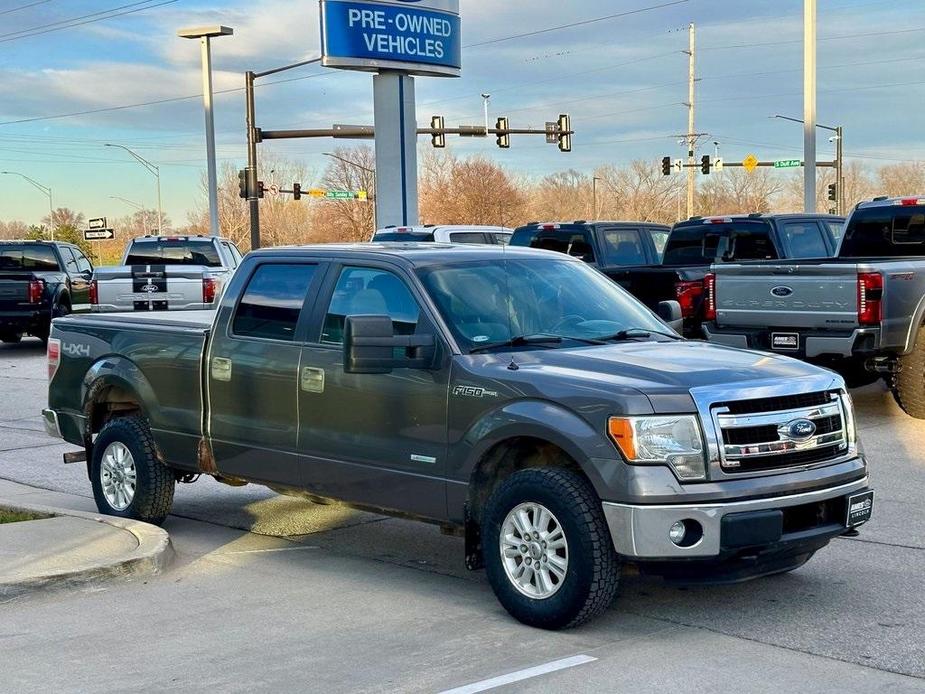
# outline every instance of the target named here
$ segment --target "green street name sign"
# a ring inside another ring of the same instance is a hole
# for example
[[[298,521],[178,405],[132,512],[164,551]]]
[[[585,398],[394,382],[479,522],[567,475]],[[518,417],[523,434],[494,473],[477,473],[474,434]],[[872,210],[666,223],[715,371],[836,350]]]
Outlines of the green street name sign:
[[[774,168],[790,168],[799,167],[802,165],[802,161],[799,159],[787,159],[785,160],[778,160],[774,162]]]
[[[354,199],[356,196],[353,191],[343,191],[336,190],[332,191],[326,191],[326,197],[330,199]]]

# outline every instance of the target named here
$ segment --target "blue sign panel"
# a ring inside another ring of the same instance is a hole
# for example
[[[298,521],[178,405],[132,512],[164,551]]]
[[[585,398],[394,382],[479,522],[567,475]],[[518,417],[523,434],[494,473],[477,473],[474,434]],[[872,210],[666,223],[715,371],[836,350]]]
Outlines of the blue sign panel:
[[[458,9],[458,0],[321,0],[322,40],[323,64],[327,66],[372,71],[382,69],[396,69],[412,74],[447,76],[458,76],[461,68],[461,24]]]

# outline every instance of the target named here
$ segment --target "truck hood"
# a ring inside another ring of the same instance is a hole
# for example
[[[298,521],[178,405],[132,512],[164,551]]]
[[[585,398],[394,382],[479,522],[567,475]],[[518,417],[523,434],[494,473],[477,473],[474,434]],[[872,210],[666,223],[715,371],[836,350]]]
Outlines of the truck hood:
[[[795,393],[802,391],[795,381],[808,377],[831,376],[833,387],[841,387],[841,379],[833,372],[784,356],[721,346],[697,341],[672,342],[632,341],[613,345],[527,351],[493,355],[496,361],[492,368],[500,367],[547,392],[551,380],[577,385],[588,395],[597,392],[601,398],[613,397],[619,391],[635,390],[647,397],[656,411],[685,407],[685,403],[694,404],[689,395],[692,389],[707,387],[735,387],[739,383],[745,389],[762,386],[772,382],[792,382]],[[518,369],[513,372],[507,369],[513,357]]]

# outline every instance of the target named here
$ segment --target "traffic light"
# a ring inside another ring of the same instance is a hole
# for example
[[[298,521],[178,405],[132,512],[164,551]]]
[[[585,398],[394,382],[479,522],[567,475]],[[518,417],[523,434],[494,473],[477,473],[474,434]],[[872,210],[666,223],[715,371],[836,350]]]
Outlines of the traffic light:
[[[509,122],[507,117],[498,117],[496,124],[496,130],[501,131],[497,133],[497,144],[499,148],[505,149],[510,148],[510,136],[507,131],[509,127]]]
[[[257,181],[257,197],[261,199],[264,198],[265,190],[265,186],[263,181]]]
[[[297,201],[301,199],[301,187],[300,183],[293,183],[292,194],[293,192],[293,200]]]
[[[436,132],[432,132],[432,144],[434,148],[445,148],[446,144],[446,137],[444,132],[445,126],[445,117],[434,115],[431,120],[431,129]]]
[[[661,159],[662,169],[662,173],[667,176],[671,174],[671,168],[672,164],[670,156],[666,156]]]
[[[709,174],[711,169],[711,161],[709,155],[703,155],[701,159],[701,172],[704,174]]]
[[[828,185],[828,200],[833,201],[837,201],[838,197],[837,192],[837,183],[834,182]]]
[[[239,180],[239,197],[245,199],[247,198],[247,173],[246,169],[241,169],[238,174]]]
[[[561,114],[558,119],[558,146],[561,152],[571,152],[571,131],[570,116],[567,114]]]

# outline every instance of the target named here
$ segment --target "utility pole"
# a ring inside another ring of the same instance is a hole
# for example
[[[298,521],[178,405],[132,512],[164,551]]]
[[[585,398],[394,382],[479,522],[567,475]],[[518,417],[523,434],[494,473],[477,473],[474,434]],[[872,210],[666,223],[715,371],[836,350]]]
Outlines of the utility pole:
[[[685,52],[689,55],[689,80],[688,113],[688,131],[687,135],[688,153],[687,184],[687,214],[689,218],[694,215],[695,169],[695,153],[697,137],[695,130],[695,84],[696,80],[695,65],[695,56],[696,44],[694,23],[689,23],[689,50]]]
[[[804,212],[813,214],[816,210],[816,28],[817,6],[816,0],[804,0],[804,158]]]

